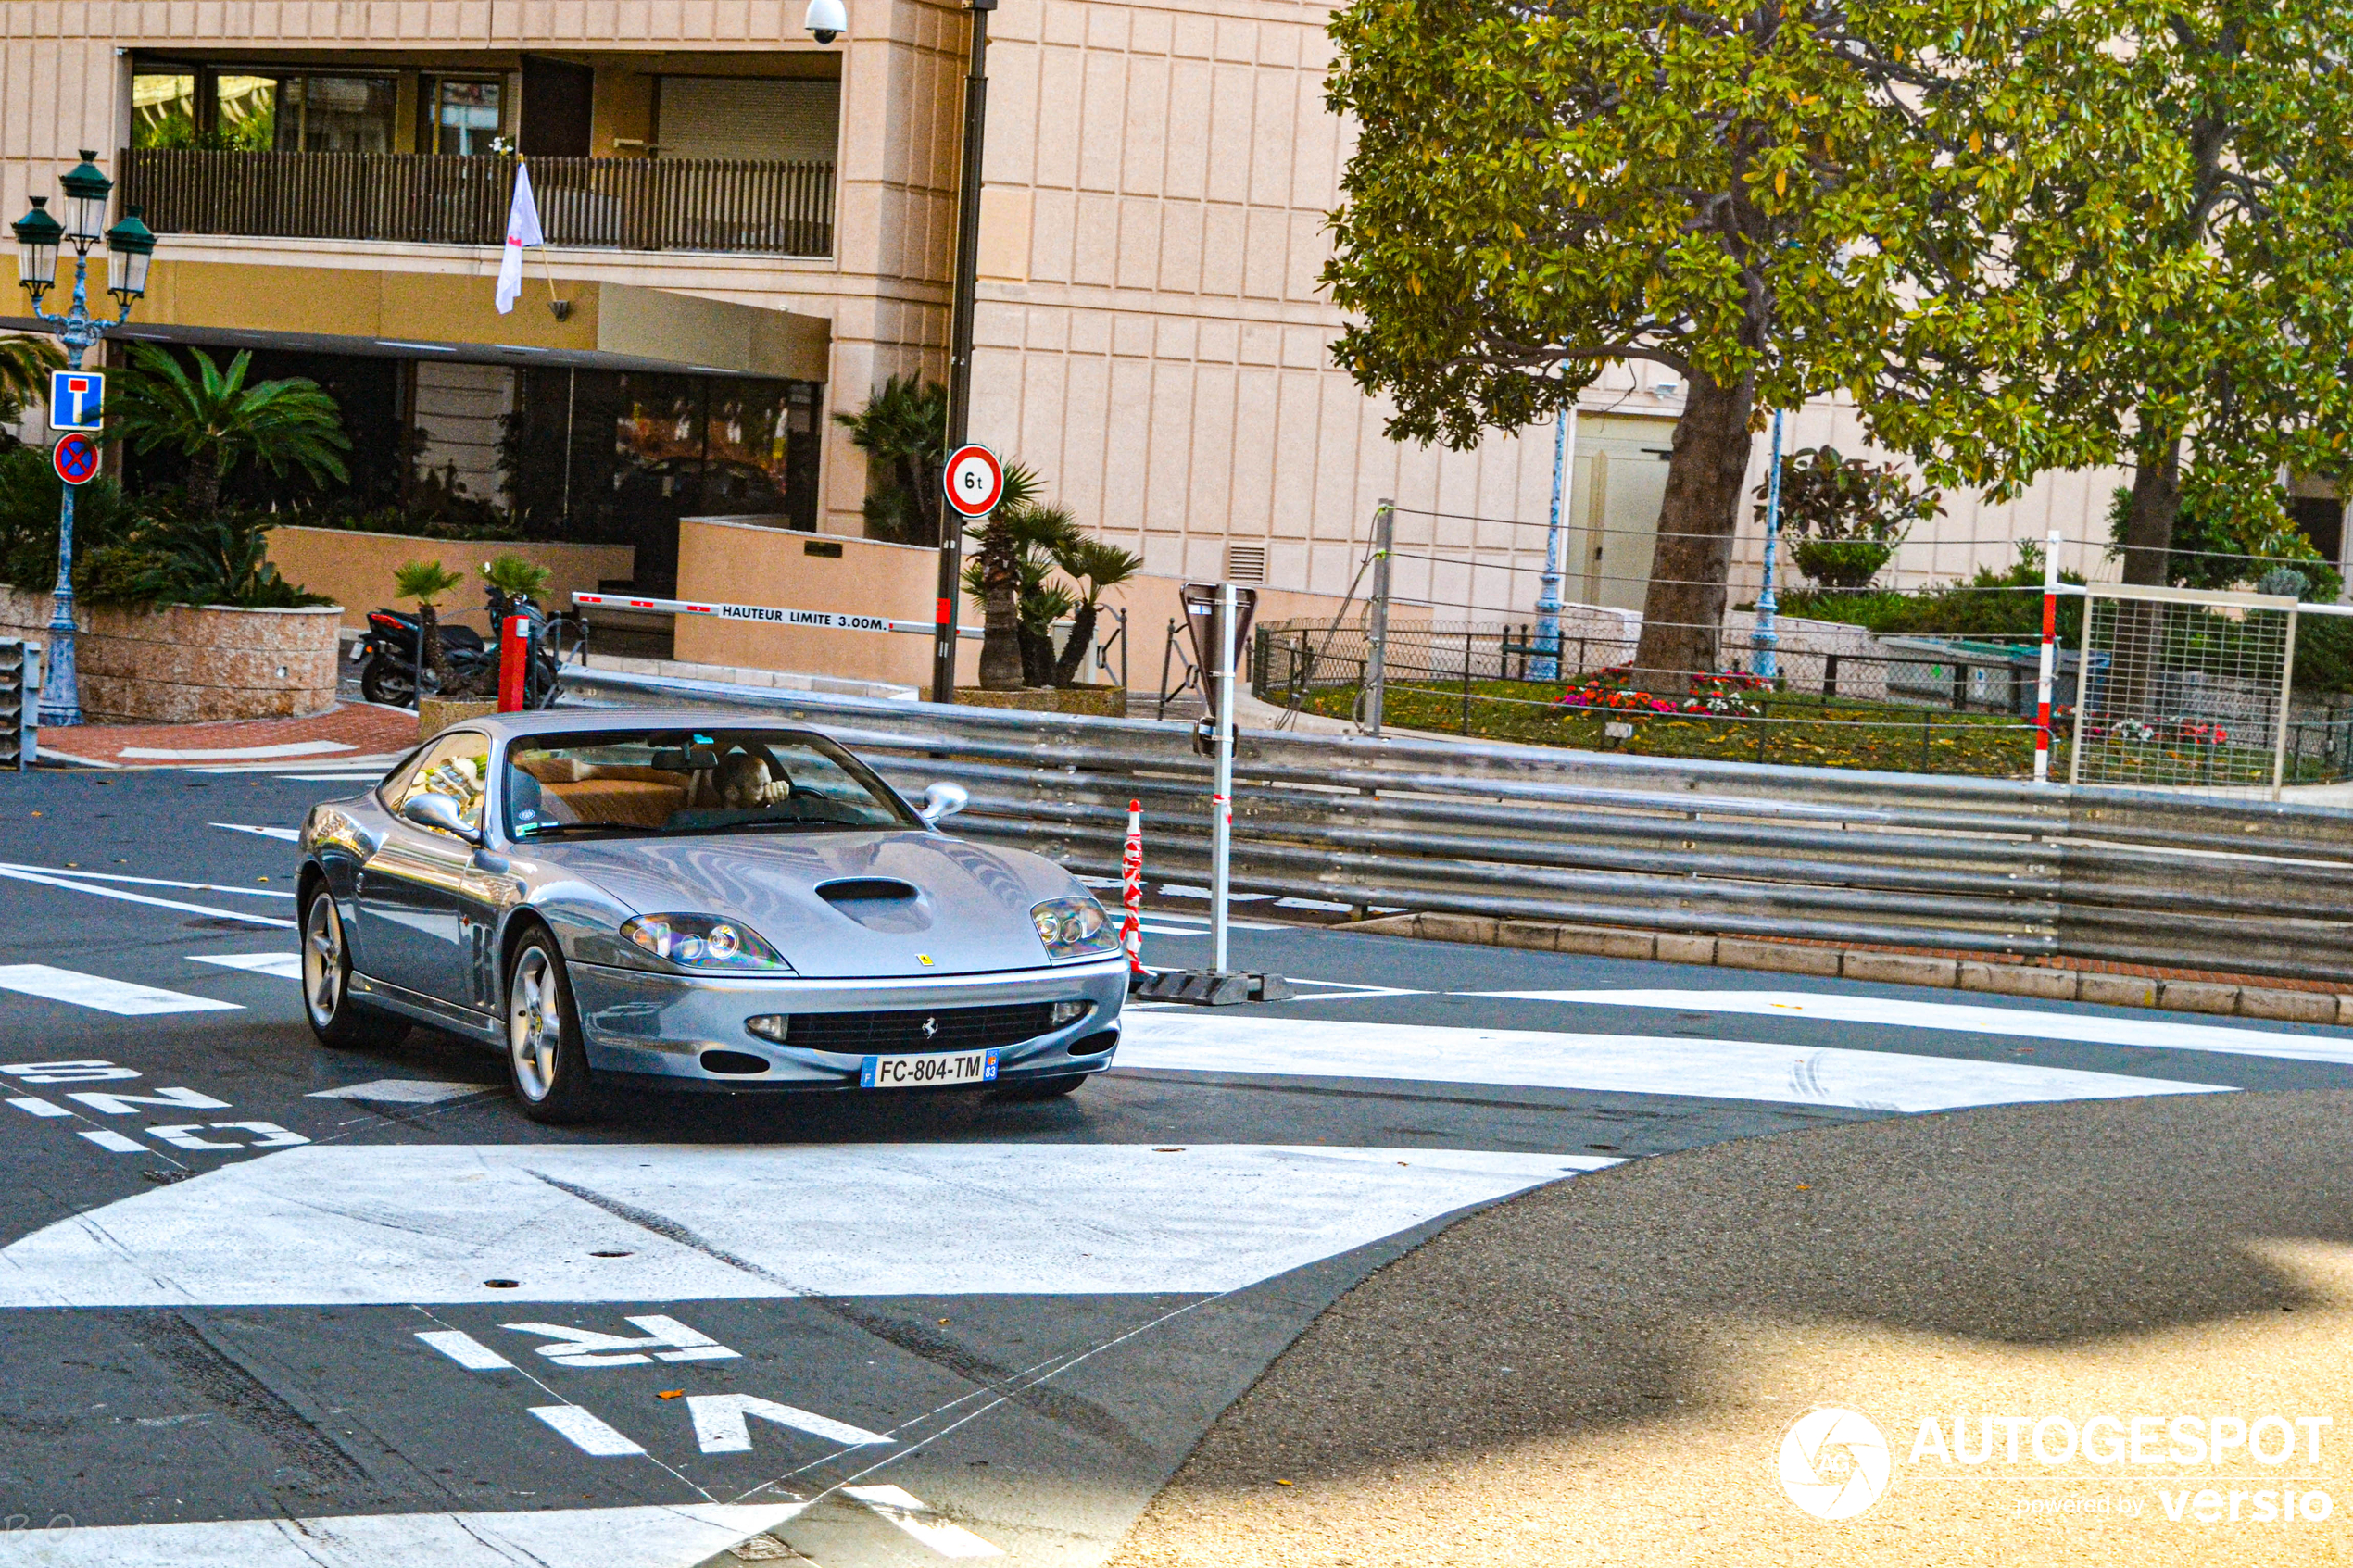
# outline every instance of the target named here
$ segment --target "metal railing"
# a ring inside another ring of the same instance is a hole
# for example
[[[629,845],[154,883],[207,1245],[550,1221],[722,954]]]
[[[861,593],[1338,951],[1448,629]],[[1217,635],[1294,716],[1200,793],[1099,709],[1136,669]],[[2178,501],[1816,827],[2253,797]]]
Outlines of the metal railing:
[[[502,244],[514,184],[514,163],[504,157],[145,148],[122,150],[119,164],[123,203],[144,207],[145,220],[157,232],[495,245]],[[553,246],[826,256],[833,250],[835,167],[831,162],[535,157],[529,163],[547,242]]]
[[[23,771],[31,766],[34,756],[42,646],[26,640],[0,641],[0,770]]]
[[[1238,747],[1233,875],[1236,888],[1339,903],[1737,935],[1766,935],[2353,981],[2353,812],[2097,787],[1658,759],[1540,747],[1243,733]],[[1144,802],[1147,869],[1153,879],[1198,880],[1208,866],[1208,762],[1191,752],[1189,725],[853,699],[591,672],[573,684],[596,701],[764,710],[826,729],[906,787],[952,778],[973,793],[956,833],[1039,851],[1085,874],[1117,876],[1127,801]]]

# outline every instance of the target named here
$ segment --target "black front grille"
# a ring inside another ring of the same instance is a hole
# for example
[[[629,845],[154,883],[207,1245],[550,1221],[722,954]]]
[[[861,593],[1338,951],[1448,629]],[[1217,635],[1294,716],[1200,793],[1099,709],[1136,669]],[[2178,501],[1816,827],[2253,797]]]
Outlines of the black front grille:
[[[784,1043],[797,1047],[859,1055],[998,1047],[1016,1044],[1048,1033],[1052,1027],[1052,1002],[1026,1004],[949,1008],[896,1011],[792,1014]]]

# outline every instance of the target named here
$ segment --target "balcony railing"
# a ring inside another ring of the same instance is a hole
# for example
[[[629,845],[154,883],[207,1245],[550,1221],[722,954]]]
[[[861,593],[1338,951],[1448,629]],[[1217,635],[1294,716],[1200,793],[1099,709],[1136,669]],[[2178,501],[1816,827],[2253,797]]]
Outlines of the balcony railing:
[[[504,158],[405,155],[219,151],[172,148],[123,150],[119,164],[124,203],[144,207],[145,220],[157,232],[487,245],[502,244],[514,181],[513,166]],[[834,164],[811,162],[534,157],[529,169],[547,241],[553,246],[828,257],[833,250]]]

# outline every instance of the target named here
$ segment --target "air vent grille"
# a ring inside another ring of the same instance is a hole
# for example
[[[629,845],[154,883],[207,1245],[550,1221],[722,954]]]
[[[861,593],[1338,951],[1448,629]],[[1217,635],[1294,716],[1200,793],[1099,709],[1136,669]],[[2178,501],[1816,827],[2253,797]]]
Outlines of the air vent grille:
[[[1226,580],[1239,584],[1262,584],[1265,582],[1266,560],[1266,547],[1263,546],[1230,544],[1226,546]]]

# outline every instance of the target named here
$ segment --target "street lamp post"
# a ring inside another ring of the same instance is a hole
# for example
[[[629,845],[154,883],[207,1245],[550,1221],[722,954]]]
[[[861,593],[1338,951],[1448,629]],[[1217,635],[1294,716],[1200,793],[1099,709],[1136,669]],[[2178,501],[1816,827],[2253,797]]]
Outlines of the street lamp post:
[[[156,238],[133,207],[111,229],[101,232],[113,183],[94,166],[95,151],[83,149],[81,163],[58,181],[66,199],[63,224],[46,210],[47,197],[31,197],[31,210],[11,226],[19,248],[19,282],[30,297],[34,315],[60,339],[70,370],[82,370],[85,352],[101,341],[109,327],[122,325],[145,290]],[[75,605],[71,581],[75,485],[61,486],[58,562],[38,719],[41,728],[75,726],[81,723],[75,649]],[[90,248],[102,242],[111,253],[107,291],[119,302],[119,314],[111,323],[91,314],[86,300]],[[77,259],[69,307],[62,314],[44,310],[41,302],[55,284],[60,246],[70,243]]]
[[[1754,617],[1752,672],[1767,680],[1777,680],[1779,643],[1775,571],[1780,533],[1783,413],[1777,409],[1772,416],[1770,451],[1761,583]]]
[[[1573,399],[1556,414],[1555,445],[1544,565],[1537,602],[1536,657],[1529,673],[1536,680],[1545,681],[1562,678],[1559,656],[1562,645],[1560,617],[1563,602],[1563,528],[1565,508],[1572,499],[1577,405]]]

